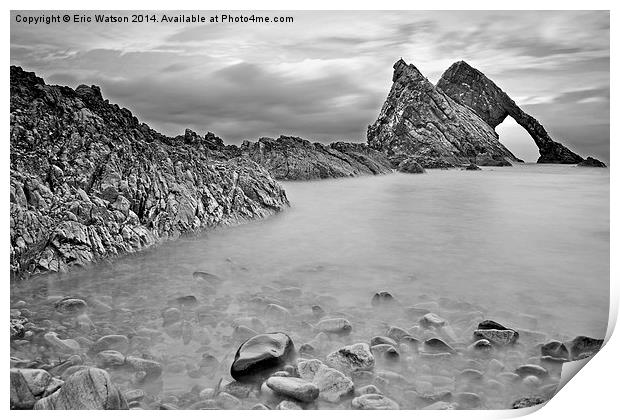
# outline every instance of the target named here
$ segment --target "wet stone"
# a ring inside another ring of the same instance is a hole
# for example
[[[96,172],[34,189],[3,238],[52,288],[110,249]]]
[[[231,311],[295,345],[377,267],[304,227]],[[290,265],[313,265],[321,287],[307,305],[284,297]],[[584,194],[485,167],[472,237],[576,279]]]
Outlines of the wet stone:
[[[123,395],[112,382],[107,372],[103,370],[94,368],[87,368],[79,371],[69,377],[60,390],[49,396],[41,399],[35,404],[34,409],[77,410],[104,410],[127,409],[127,403]]]
[[[381,291],[376,293],[375,293],[371,300],[371,304],[374,308],[375,307],[386,305],[393,304],[395,301],[393,297],[389,292],[385,291]]]
[[[219,408],[226,409],[238,409],[241,405],[241,401],[236,397],[226,392],[221,392],[215,397],[215,402]]]
[[[455,410],[459,408],[458,403],[454,402],[439,401],[434,403],[423,408],[425,410]]]
[[[461,392],[454,395],[454,399],[458,404],[460,409],[472,409],[481,408],[482,404],[481,398],[478,394],[470,392]]]
[[[458,377],[460,380],[471,381],[482,381],[484,377],[483,373],[478,370],[472,369],[465,369],[459,373]]]
[[[327,366],[317,359],[303,360],[298,361],[297,369],[300,377],[315,384],[319,390],[319,398],[331,402],[337,402],[342,398],[350,394],[353,390],[354,386],[352,381],[341,372]]]
[[[182,296],[177,298],[173,300],[173,302],[179,305],[186,306],[186,307],[190,306],[194,306],[198,304],[198,301],[196,297],[192,295],[185,295],[187,296]]]
[[[62,313],[69,314],[75,314],[80,313],[86,311],[88,305],[84,300],[77,298],[67,297],[55,302],[54,307],[57,311]]]
[[[300,378],[288,377],[273,377],[273,376],[266,380],[266,385],[278,394],[305,402],[311,402],[318,398],[319,394],[319,388],[313,383]]]
[[[122,353],[126,353],[129,347],[129,340],[126,336],[122,335],[107,335],[98,339],[93,345],[90,350],[90,351],[94,353],[98,353],[105,350],[115,350]]]
[[[565,359],[569,359],[569,352],[566,346],[562,342],[554,340],[545,344],[541,348],[541,352],[542,356],[550,356],[556,358]]]
[[[480,322],[477,329],[482,330],[508,330],[508,328],[497,322],[492,320],[485,320],[481,322]]]
[[[181,320],[182,314],[182,312],[177,308],[167,308],[167,309],[163,311],[162,315],[163,321],[163,326],[165,327],[173,324]]]
[[[223,386],[221,389],[223,391],[238,398],[247,398],[252,392],[257,390],[257,386],[254,384],[246,383],[235,381],[231,381]]]
[[[382,394],[380,390],[374,385],[373,384],[369,384],[356,389],[355,390],[355,395],[358,396],[368,394]]]
[[[544,378],[548,376],[548,371],[544,368],[540,366],[532,364],[526,364],[528,365],[523,365],[515,369],[515,373],[521,377],[524,378],[531,375],[535,376],[539,378]]]
[[[142,401],[145,397],[145,392],[141,389],[134,389],[128,391],[124,393],[125,399],[129,402],[138,401]]]
[[[245,381],[260,380],[267,377],[272,373],[278,370],[290,360],[294,354],[294,345],[290,337],[283,333],[271,333],[267,334],[261,334],[251,338],[242,344],[237,351],[231,369],[231,376],[238,381]]]
[[[125,361],[125,356],[119,352],[114,350],[105,350],[100,352],[96,354],[95,361],[97,366],[102,368],[109,367],[120,366],[124,365]]]
[[[317,323],[316,327],[319,331],[327,333],[342,335],[347,335],[351,333],[352,329],[352,325],[347,319],[343,318],[330,318],[328,319],[324,319]]]
[[[485,329],[479,329],[474,331],[473,335],[475,340],[485,339],[495,345],[502,346],[513,344],[518,340],[519,334],[512,330]]]
[[[377,345],[383,344],[387,344],[393,346],[393,347],[397,347],[397,342],[391,338],[382,336],[376,336],[371,338],[370,345],[371,347]]]
[[[346,373],[346,372],[363,371],[372,370],[375,364],[375,360],[368,344],[364,343],[357,343],[352,345],[343,347],[340,349],[329,354],[326,359],[327,363],[331,366]]]
[[[73,339],[60,339],[57,333],[53,332],[49,332],[44,335],[44,340],[52,346],[56,350],[62,353],[67,354],[75,354],[81,351],[81,347],[77,341]]]
[[[399,352],[397,351],[395,347],[389,344],[377,344],[379,345],[372,346],[371,349],[372,352],[375,357],[380,356],[387,360],[398,360],[400,356]]]
[[[63,385],[63,381],[54,378],[46,371],[42,369],[10,369],[10,407],[18,409],[29,409],[33,407],[38,398],[49,396],[56,391]]]
[[[424,342],[424,351],[431,353],[448,353],[455,354],[456,350],[442,340],[438,338],[430,338]]]
[[[354,409],[365,410],[398,410],[399,406],[396,402],[380,394],[365,394],[357,397],[352,400],[352,406]]]
[[[518,409],[530,407],[542,404],[546,402],[544,398],[536,396],[531,396],[527,397],[524,397],[517,400],[512,403],[512,408],[514,409]]]
[[[595,339],[590,337],[584,336],[579,336],[568,343],[568,347],[570,351],[571,357],[573,360],[577,360],[582,359],[586,357],[590,357],[594,354],[599,351],[602,346],[604,342],[602,339]]]
[[[161,364],[153,360],[146,359],[132,356],[127,356],[125,359],[125,364],[133,369],[138,372],[144,372],[144,377],[139,380],[146,380],[155,379],[162,375],[162,368]]]
[[[436,314],[432,313],[427,313],[419,319],[419,324],[424,328],[438,328],[447,325],[447,321]]]
[[[399,342],[405,338],[405,337],[410,336],[409,332],[408,332],[402,328],[395,326],[391,326],[387,331],[387,336],[393,340],[397,342]]]
[[[286,400],[285,400],[281,402],[276,406],[276,410],[300,410],[304,409],[301,406],[294,402]]]
[[[480,339],[471,344],[468,348],[471,350],[484,352],[488,352],[492,350],[492,345],[490,341],[486,339]]]

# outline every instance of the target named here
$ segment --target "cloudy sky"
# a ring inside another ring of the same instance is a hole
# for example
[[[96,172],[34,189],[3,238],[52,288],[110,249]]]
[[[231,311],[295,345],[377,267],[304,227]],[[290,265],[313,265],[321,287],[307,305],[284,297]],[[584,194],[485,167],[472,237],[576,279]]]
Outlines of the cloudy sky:
[[[583,155],[593,155],[609,162],[609,14],[605,12],[423,12],[255,12],[264,16],[293,16],[295,23],[245,24],[68,24],[28,25],[14,21],[17,14],[37,16],[38,12],[13,12],[11,18],[11,62],[43,77],[49,83],[76,86],[82,83],[100,85],[106,98],[133,111],[142,120],[165,134],[176,135],[189,128],[201,133],[212,131],[229,143],[288,134],[325,142],[337,140],[365,141],[367,125],[374,122],[391,86],[392,64],[400,58],[417,66],[434,84],[451,63],[463,59],[486,74],[545,126],[552,136]],[[498,129],[502,141],[519,157],[535,161],[539,153],[523,129],[508,119]],[[217,12],[201,12],[208,17]]]

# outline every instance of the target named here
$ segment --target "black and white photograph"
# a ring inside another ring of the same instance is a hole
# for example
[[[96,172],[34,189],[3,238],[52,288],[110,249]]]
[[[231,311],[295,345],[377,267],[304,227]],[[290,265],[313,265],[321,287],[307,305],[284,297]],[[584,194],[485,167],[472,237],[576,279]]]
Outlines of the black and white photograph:
[[[9,177],[10,252],[5,283],[10,290],[10,389],[10,410],[512,410],[542,408],[560,390],[567,366],[595,358],[606,342],[610,312],[610,10],[21,10],[16,2],[10,11],[10,135],[6,150]]]

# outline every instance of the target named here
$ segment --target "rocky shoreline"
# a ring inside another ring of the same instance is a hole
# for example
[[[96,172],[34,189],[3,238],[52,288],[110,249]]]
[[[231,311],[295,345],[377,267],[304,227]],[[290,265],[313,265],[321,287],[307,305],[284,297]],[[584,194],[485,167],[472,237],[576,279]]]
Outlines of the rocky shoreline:
[[[11,155],[10,190],[11,240],[10,261],[12,277],[18,278],[39,273],[65,271],[73,267],[138,251],[189,232],[264,217],[282,210],[289,204],[283,189],[262,166],[237,154],[210,132],[204,138],[189,130],[182,136],[171,138],[161,135],[136,119],[130,111],[104,100],[98,87],[81,85],[76,89],[46,85],[42,79],[17,67],[11,67]]]
[[[358,318],[354,308],[337,308],[332,300],[293,287],[278,289],[266,287],[235,299],[243,311],[224,315],[224,309],[235,302],[218,295],[208,301],[200,301],[194,296],[181,296],[171,300],[171,305],[144,311],[115,306],[112,302],[74,296],[58,297],[49,296],[41,302],[11,301],[11,409],[257,409],[497,409],[520,408],[542,404],[554,395],[563,363],[590,357],[600,349],[604,341],[582,336],[567,340],[550,339],[542,332],[509,327],[485,318],[479,306],[443,298],[407,306],[386,291],[376,293],[358,313],[367,313],[368,322]],[[168,357],[162,350],[166,345],[188,346],[198,340],[201,344],[191,362]],[[164,382],[183,376],[197,383],[189,389],[171,390]],[[193,280],[219,289],[217,276],[197,271]],[[217,353],[212,338],[224,343]],[[119,323],[119,315],[127,321]]]

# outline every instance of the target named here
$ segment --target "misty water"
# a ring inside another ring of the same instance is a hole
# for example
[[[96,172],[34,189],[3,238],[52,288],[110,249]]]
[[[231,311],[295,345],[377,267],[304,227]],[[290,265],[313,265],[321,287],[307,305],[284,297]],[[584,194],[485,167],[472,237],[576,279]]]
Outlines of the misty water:
[[[319,359],[348,343],[367,342],[375,335],[385,335],[388,326],[400,326],[421,339],[430,337],[404,309],[408,307],[428,308],[448,320],[452,331],[445,337],[460,353],[446,360],[421,357],[403,347],[399,362],[377,361],[377,370],[400,373],[405,379],[383,373],[379,387],[404,408],[421,408],[406,392],[431,393],[443,390],[477,392],[486,408],[506,408],[515,397],[532,394],[547,383],[516,383],[489,373],[482,383],[462,382],[457,373],[469,367],[488,373],[490,359],[498,359],[508,372],[541,356],[536,344],[552,339],[569,340],[578,335],[605,337],[609,300],[609,170],[559,165],[516,165],[509,168],[486,168],[482,171],[430,170],[424,175],[392,175],[306,182],[283,182],[292,208],[267,219],[215,230],[162,245],[154,249],[69,274],[40,277],[11,286],[11,302],[25,301],[34,318],[65,339],[80,336],[93,341],[105,334],[125,334],[132,340],[131,353],[153,358],[163,364],[164,374],[155,384],[136,385],[129,372],[111,370],[121,389],[144,388],[154,401],[169,398],[182,407],[190,389],[214,387],[221,377],[230,381],[229,370],[236,349],[247,336],[234,326],[243,325],[258,332],[283,331],[289,334],[297,347],[312,342]],[[517,346],[482,357],[467,353],[474,328],[484,318],[524,331]],[[354,328],[349,336],[317,335],[312,305],[320,305],[328,316],[346,317]],[[88,302],[89,327],[54,311],[53,303],[64,296],[81,297]],[[45,346],[36,344],[12,347],[10,355],[25,359],[63,360],[67,357]],[[385,289],[398,301],[393,307],[378,309],[370,306],[373,294]],[[163,327],[162,311],[172,306],[181,309],[183,321]],[[222,284],[212,284],[192,275],[199,270],[222,278]],[[264,311],[270,302],[288,309],[288,315]],[[174,299],[188,295],[196,296],[197,305],[183,305]],[[262,399],[253,393],[242,405],[247,408]],[[331,404],[320,402],[318,408],[335,408]],[[350,408],[350,400],[335,407]],[[146,337],[134,345],[135,336]]]

